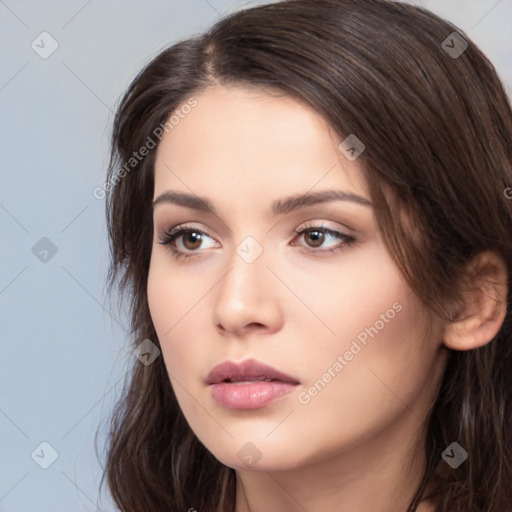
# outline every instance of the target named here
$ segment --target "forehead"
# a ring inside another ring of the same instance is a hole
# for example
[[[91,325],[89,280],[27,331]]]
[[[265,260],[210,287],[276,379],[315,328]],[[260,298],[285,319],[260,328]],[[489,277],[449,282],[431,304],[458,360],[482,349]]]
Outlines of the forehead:
[[[291,192],[299,191],[305,192],[319,183],[323,188],[343,186],[345,190],[360,193],[365,191],[366,187],[357,161],[351,162],[339,151],[338,146],[342,140],[319,114],[300,101],[283,93],[242,86],[217,86],[209,88],[194,96],[196,106],[180,116],[179,121],[163,136],[158,148],[155,166],[155,193],[169,187],[184,190],[187,186],[193,190],[200,188],[202,192],[214,190],[260,190],[263,186],[269,193],[271,186]]]

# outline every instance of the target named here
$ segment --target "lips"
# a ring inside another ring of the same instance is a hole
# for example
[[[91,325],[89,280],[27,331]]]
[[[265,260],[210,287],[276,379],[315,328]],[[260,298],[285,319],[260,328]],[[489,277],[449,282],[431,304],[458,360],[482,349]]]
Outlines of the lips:
[[[216,366],[207,376],[206,381],[212,397],[219,405],[230,409],[247,410],[260,409],[268,406],[290,394],[300,383],[297,379],[263,363],[250,359],[238,364],[228,361]]]
[[[235,383],[240,382],[251,382],[256,381],[269,382],[276,381],[284,383],[299,384],[299,380],[276,369],[253,359],[249,359],[238,364],[230,361],[222,363],[213,368],[206,378],[206,384],[209,385],[225,382]]]

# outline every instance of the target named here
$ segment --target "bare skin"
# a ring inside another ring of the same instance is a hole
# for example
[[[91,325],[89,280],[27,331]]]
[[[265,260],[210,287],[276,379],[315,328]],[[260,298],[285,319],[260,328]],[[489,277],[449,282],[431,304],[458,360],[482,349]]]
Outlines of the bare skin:
[[[156,156],[154,199],[169,190],[208,198],[218,212],[214,214],[162,201],[154,207],[154,237],[148,283],[149,306],[173,389],[191,429],[219,461],[237,471],[236,512],[324,512],[405,512],[420,481],[425,463],[424,451],[412,452],[423,439],[422,429],[437,393],[447,359],[446,346],[466,350],[490,340],[504,315],[493,310],[465,330],[437,319],[428,330],[425,310],[400,273],[380,236],[372,206],[350,201],[330,201],[275,215],[271,207],[274,200],[328,189],[344,191],[370,200],[358,160],[350,161],[337,149],[341,140],[318,114],[290,97],[273,95],[255,89],[217,86],[197,95],[198,106],[163,137]],[[238,362],[252,357],[295,377],[301,382],[295,391],[262,408],[247,410],[230,409],[216,402],[204,380],[213,367],[226,360]],[[166,231],[179,225],[205,232],[195,245],[187,233],[164,246],[160,242]],[[321,244],[308,233],[297,235],[298,230],[320,226],[355,238],[353,244],[324,232]],[[259,460],[251,466],[236,454],[245,446]],[[249,264],[237,251],[239,246],[260,255]],[[427,501],[418,507],[418,512],[434,512]],[[319,391],[310,390],[319,379],[325,384]],[[170,246],[189,257],[175,258]],[[257,242],[247,246],[248,235]]]

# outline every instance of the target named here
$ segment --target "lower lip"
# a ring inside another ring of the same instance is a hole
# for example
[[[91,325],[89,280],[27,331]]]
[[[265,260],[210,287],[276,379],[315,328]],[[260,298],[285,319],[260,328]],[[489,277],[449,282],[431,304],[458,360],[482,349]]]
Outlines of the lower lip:
[[[220,405],[233,409],[257,409],[268,405],[279,398],[292,392],[295,388],[296,384],[281,382],[282,381],[263,382],[251,382],[243,384],[239,384],[224,382],[210,385],[213,397]]]

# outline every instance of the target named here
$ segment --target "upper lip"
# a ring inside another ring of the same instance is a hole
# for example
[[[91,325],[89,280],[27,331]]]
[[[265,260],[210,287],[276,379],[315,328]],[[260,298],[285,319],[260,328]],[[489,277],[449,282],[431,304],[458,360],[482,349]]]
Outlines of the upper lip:
[[[299,384],[299,380],[272,367],[253,359],[249,359],[239,363],[228,361],[222,363],[214,367],[210,372],[206,378],[207,385],[219,383],[228,380],[235,381],[258,380],[270,379],[288,383]]]

